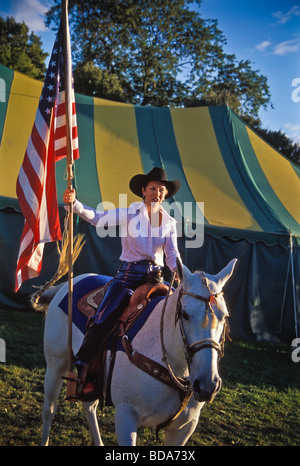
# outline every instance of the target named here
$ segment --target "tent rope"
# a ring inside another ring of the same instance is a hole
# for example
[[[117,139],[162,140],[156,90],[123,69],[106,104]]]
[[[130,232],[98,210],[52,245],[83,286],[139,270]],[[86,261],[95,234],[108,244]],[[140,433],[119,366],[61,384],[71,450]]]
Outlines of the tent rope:
[[[287,266],[287,270],[284,289],[283,297],[280,315],[280,321],[279,330],[275,333],[281,333],[282,329],[283,314],[285,301],[286,299],[288,279],[291,268],[292,289],[293,297],[293,309],[294,315],[295,331],[295,335],[297,339],[298,337],[298,330],[297,307],[296,301],[295,284],[294,264],[293,257],[293,242],[292,233],[290,232],[289,240],[290,250],[288,262]]]
[[[295,330],[295,335],[297,339],[298,337],[298,330],[297,311],[296,299],[295,286],[295,279],[294,270],[293,251],[293,241],[291,231],[290,234],[290,259],[291,263],[292,283],[293,298],[294,310]]]

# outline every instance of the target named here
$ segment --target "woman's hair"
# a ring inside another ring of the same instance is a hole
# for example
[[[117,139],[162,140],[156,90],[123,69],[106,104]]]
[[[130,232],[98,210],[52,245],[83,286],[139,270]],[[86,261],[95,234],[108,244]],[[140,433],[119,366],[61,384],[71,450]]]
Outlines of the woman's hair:
[[[143,185],[142,183],[142,188],[145,189],[146,189],[146,188],[150,182],[151,183],[152,181],[156,181],[154,180],[149,180],[151,181],[146,181]],[[166,187],[166,193],[168,193],[168,190],[166,184],[162,181],[160,181],[162,184],[163,185]]]

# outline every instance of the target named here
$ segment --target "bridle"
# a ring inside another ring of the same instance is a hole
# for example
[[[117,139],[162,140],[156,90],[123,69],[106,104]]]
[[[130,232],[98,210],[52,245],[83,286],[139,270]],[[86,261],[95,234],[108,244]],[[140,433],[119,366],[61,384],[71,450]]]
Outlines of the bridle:
[[[197,340],[189,345],[187,340],[182,319],[182,308],[181,299],[183,295],[186,295],[206,303],[205,312],[207,313],[209,309],[213,315],[214,312],[211,304],[217,304],[218,297],[223,295],[223,293],[211,293],[207,283],[206,277],[202,274],[202,281],[206,286],[211,296],[206,297],[187,291],[182,288],[179,290],[176,308],[175,323],[178,321],[182,339],[184,344],[186,361],[190,372],[190,366],[192,358],[195,354],[203,349],[208,348],[218,351],[218,361],[224,356],[224,345],[226,337],[229,332],[229,326],[227,316],[225,320],[224,326],[220,340],[220,342],[210,338]],[[164,315],[168,299],[172,288],[175,275],[173,275],[170,283],[169,292],[165,300],[162,312],[160,331],[163,354],[162,360],[165,362],[172,377],[179,387],[184,391],[191,390],[191,387],[189,383],[189,378],[185,380],[184,384],[178,379],[172,370],[167,360],[166,351],[163,339],[163,327]]]
[[[197,294],[186,291],[182,288],[179,292],[179,295],[177,303],[176,317],[176,321],[178,320],[180,328],[181,334],[184,344],[188,366],[190,366],[191,361],[194,354],[205,348],[210,348],[215,350],[218,352],[219,360],[224,354],[223,348],[224,344],[223,333],[220,342],[218,342],[212,338],[202,339],[196,341],[191,344],[188,344],[186,336],[184,329],[182,318],[182,312],[181,297],[184,295],[190,296],[203,302],[206,304],[205,311],[208,312],[209,308],[212,314],[214,312],[211,306],[213,303],[217,303],[216,299],[224,294],[222,292],[214,294],[212,294],[207,298]]]

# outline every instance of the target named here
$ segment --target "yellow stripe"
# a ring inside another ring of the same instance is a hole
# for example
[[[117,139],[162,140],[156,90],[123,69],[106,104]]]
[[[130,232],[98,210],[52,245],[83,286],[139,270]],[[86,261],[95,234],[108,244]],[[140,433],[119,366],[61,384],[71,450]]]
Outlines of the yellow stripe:
[[[0,150],[0,176],[1,196],[16,198],[16,182],[18,175],[24,156],[32,129],[41,93],[42,83],[32,79],[17,72],[15,72],[10,94],[1,147]]]
[[[94,98],[94,119],[96,162],[102,201],[111,202],[117,207],[119,206],[119,193],[127,194],[127,200],[128,206],[131,202],[140,200],[129,190],[129,182],[132,176],[139,173],[143,173],[143,169],[139,149],[139,144],[136,123],[134,106],[115,102],[110,102],[102,99]]]
[[[200,108],[172,109],[171,112],[175,136],[183,167],[186,177],[195,199],[199,202],[204,202],[204,214],[209,224],[218,226],[261,231],[261,229],[243,203],[227,171],[216,139],[208,107]]]
[[[282,156],[268,144],[264,141],[250,129],[247,128],[248,135],[258,161],[270,185],[277,196],[288,211],[299,224],[300,222],[300,205],[299,201],[300,197],[300,183],[299,178],[293,169],[289,161]]]

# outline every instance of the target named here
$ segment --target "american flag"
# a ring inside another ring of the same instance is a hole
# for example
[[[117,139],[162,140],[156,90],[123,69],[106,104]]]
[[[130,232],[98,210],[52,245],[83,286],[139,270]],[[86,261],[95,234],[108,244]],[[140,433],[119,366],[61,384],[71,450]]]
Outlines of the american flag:
[[[41,270],[44,246],[45,243],[61,239],[61,233],[56,189],[55,170],[55,162],[67,155],[66,118],[62,32],[62,25],[56,37],[40,99],[31,135],[17,181],[17,194],[20,206],[25,219],[24,229],[21,238],[16,272],[15,291],[16,293],[24,281],[38,276]],[[72,99],[72,159],[76,160],[79,156],[78,139],[74,90],[72,85],[71,95]]]

